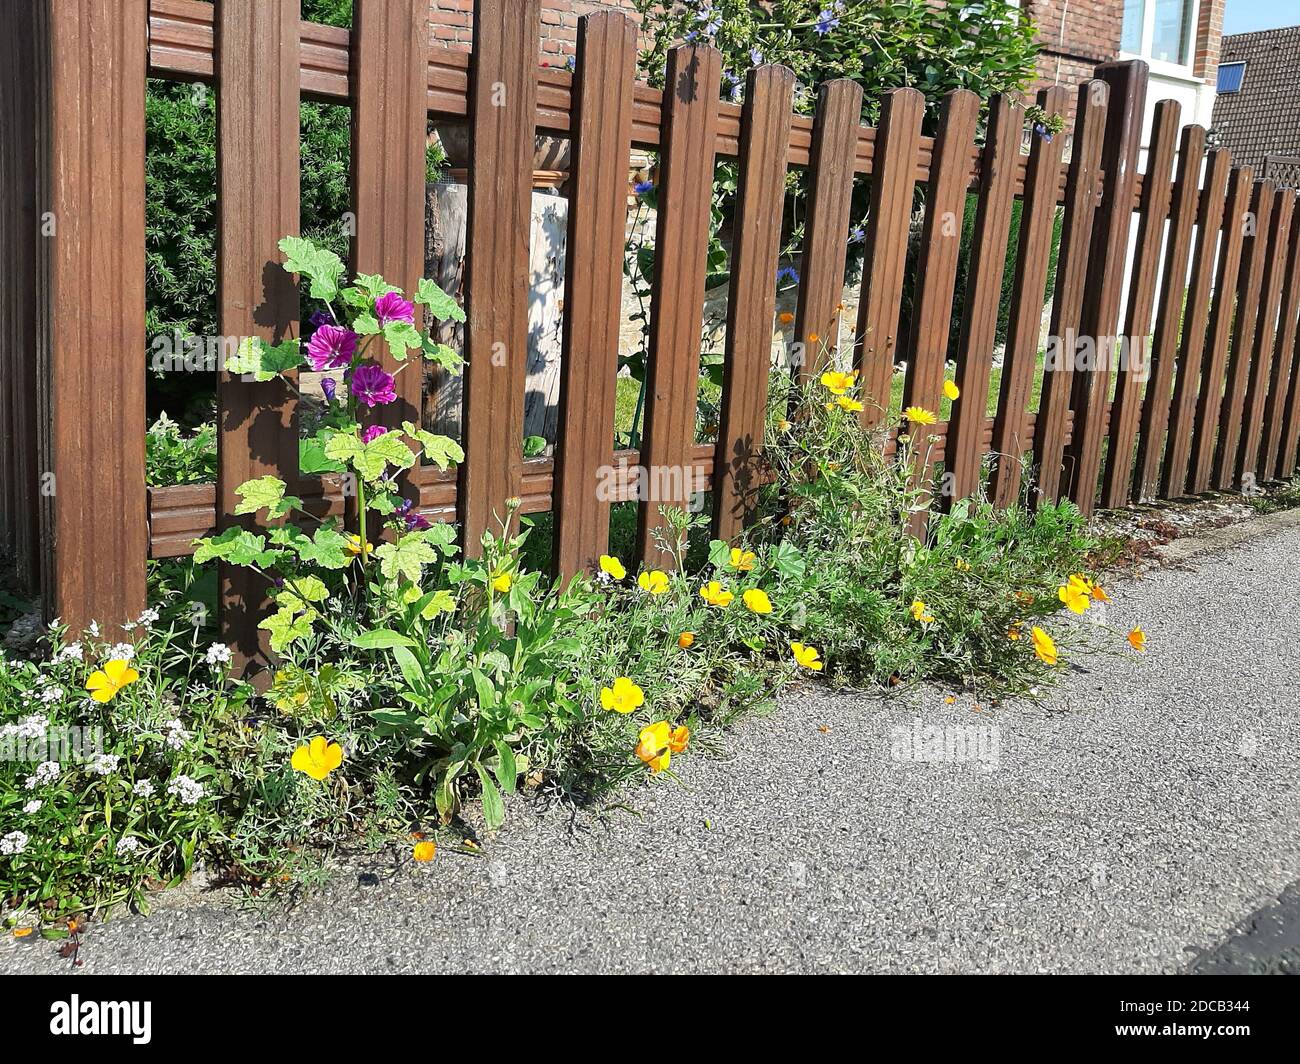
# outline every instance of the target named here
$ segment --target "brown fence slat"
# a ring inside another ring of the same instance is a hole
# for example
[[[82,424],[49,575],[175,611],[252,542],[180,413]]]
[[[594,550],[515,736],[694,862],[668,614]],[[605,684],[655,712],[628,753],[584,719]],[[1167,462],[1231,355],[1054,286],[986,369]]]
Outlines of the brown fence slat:
[[[609,501],[597,488],[602,469],[612,465],[627,202],[627,182],[632,130],[632,82],[636,56],[636,26],[621,13],[605,12],[584,16],[580,23],[575,94],[575,131],[569,191],[563,354],[560,385],[552,562],[559,578],[592,569],[608,549]]]
[[[1163,271],[1163,278],[1151,351],[1151,366],[1143,400],[1132,497],[1135,502],[1141,502],[1153,496],[1157,488],[1169,418],[1175,358],[1187,295],[1188,268],[1206,138],[1204,127],[1189,125],[1183,129],[1179,149],[1178,172],[1169,209],[1169,229]]]
[[[1208,332],[1208,355],[1196,404],[1192,450],[1192,466],[1187,488],[1193,493],[1201,493],[1209,489],[1213,476],[1213,460],[1223,393],[1229,340],[1235,310],[1237,285],[1241,272],[1244,238],[1252,192],[1253,171],[1249,168],[1234,168],[1229,184],[1229,197],[1224,210],[1221,244]]]
[[[669,57],[666,94],[655,251],[656,267],[653,279],[646,419],[642,450],[642,477],[637,552],[647,566],[664,568],[674,565],[673,552],[661,545],[655,534],[666,527],[660,506],[685,507],[696,484],[696,471],[690,457],[695,435],[701,335],[722,59],[714,47],[674,48]]]
[[[1112,86],[1101,165],[1106,175],[1097,219],[1079,334],[1095,339],[1096,353],[1091,365],[1074,374],[1072,407],[1075,413],[1073,436],[1066,458],[1070,497],[1084,515],[1090,515],[1095,505],[1103,435],[1101,411],[1106,404],[1112,359],[1105,357],[1101,348],[1115,337],[1127,255],[1137,160],[1147,88],[1147,65],[1139,60],[1101,64],[1096,74]]]
[[[1236,486],[1239,445],[1242,434],[1251,357],[1259,315],[1259,304],[1269,249],[1275,186],[1270,180],[1255,183],[1251,200],[1251,231],[1246,235],[1242,253],[1242,268],[1237,285],[1237,311],[1233,323],[1227,373],[1219,418],[1219,432],[1214,454],[1213,484],[1220,490],[1228,490]]]
[[[1297,451],[1300,447],[1300,332],[1298,332],[1292,351],[1292,368],[1289,389],[1282,416],[1281,439],[1278,455],[1277,477],[1288,480],[1296,470],[1298,458]]]
[[[357,0],[352,35],[352,205],[357,221],[352,251],[354,273],[380,274],[411,298],[423,273],[427,126],[427,97],[428,5],[426,0]],[[403,370],[381,342],[369,350],[385,370],[396,375],[397,401],[376,410],[376,421],[396,429],[404,421],[420,423],[423,369],[417,352]]]
[[[1116,377],[1106,470],[1103,479],[1102,504],[1109,509],[1122,505],[1129,498],[1133,452],[1142,406],[1142,387],[1147,375],[1149,346],[1158,275],[1173,186],[1170,176],[1181,119],[1181,105],[1172,100],[1163,100],[1156,104],[1145,180],[1138,212],[1139,222],[1132,258],[1133,262],[1123,329],[1113,350]]]
[[[520,495],[522,479],[523,406],[528,354],[528,289],[532,185],[540,14],[539,0],[479,0],[474,9],[474,49],[470,63],[472,99],[470,125],[474,156],[468,179],[465,355],[463,443],[465,454],[458,497],[464,549],[470,557],[480,554],[483,532],[501,533],[497,520],[506,518],[507,500]]]
[[[1241,436],[1236,462],[1236,482],[1253,491],[1257,486],[1260,446],[1264,430],[1269,387],[1276,365],[1277,322],[1280,308],[1295,198],[1288,189],[1278,189],[1275,195],[1269,230],[1268,245],[1252,353]]]
[[[1207,340],[1212,284],[1214,278],[1231,164],[1231,153],[1223,149],[1210,152],[1207,156],[1204,187],[1199,199],[1196,242],[1191,279],[1187,295],[1186,318],[1178,351],[1172,407],[1168,429],[1168,441],[1159,492],[1163,498],[1175,498],[1184,494],[1187,485],[1197,398]]]
[[[753,518],[757,504],[761,449],[763,445],[776,295],[774,274],[780,244],[786,171],[785,161],[795,80],[794,72],[783,66],[765,66],[748,72],[739,164],[739,177],[718,448],[715,463],[713,537],[730,540]]]
[[[855,365],[862,373],[863,425],[879,425],[888,411],[895,363],[900,356],[896,347],[911,214],[913,208],[917,153],[926,100],[916,89],[902,88],[884,93],[880,122],[875,138],[875,168],[871,180],[869,212],[864,235],[864,266],[856,335]]]
[[[1036,369],[1056,213],[1056,196],[1066,138],[1060,137],[1034,137],[1026,174],[1007,334],[993,438],[989,498],[1000,507],[1011,506],[1019,498],[1023,455],[1031,443],[1027,431],[1028,405]],[[1037,102],[1047,115],[1062,114],[1067,107],[1068,93],[1062,86],[1039,92]]]
[[[1282,463],[1281,448],[1290,385],[1295,364],[1295,347],[1298,323],[1297,314],[1300,309],[1300,219],[1295,212],[1300,208],[1299,203],[1293,205],[1291,236],[1280,313],[1280,321],[1277,343],[1277,356],[1270,384],[1264,427],[1264,438],[1258,471],[1261,478],[1266,481],[1277,477]]]
[[[1095,80],[1080,86],[1077,101],[1072,161],[1069,170],[1051,318],[1050,333],[1057,343],[1055,353],[1049,346],[1034,436],[1034,462],[1038,476],[1037,498],[1053,502],[1058,500],[1064,472],[1063,462],[1070,411],[1074,363],[1074,344],[1081,322],[1097,199],[1103,139],[1107,126],[1110,87],[1105,81]]]
[[[926,208],[917,265],[908,367],[904,382],[903,407],[922,407],[937,414],[941,400],[950,331],[956,268],[958,263],[972,143],[980,110],[980,98],[967,90],[957,90],[945,95],[926,198]],[[914,483],[928,489],[933,466],[924,428],[915,433]],[[926,514],[921,510],[913,514],[908,524],[915,533],[923,528]]]
[[[298,0],[281,0],[256,4],[222,0],[217,9],[217,57],[221,89],[218,101],[218,317],[220,334],[232,338],[257,336],[274,343],[297,334],[300,312],[298,286],[281,267],[280,238],[299,233],[299,88],[292,61],[298,51]],[[295,491],[298,473],[297,412],[293,390],[283,379],[258,384],[222,371],[218,376],[218,528],[257,527],[253,516],[235,517],[238,486],[268,474],[285,480]],[[221,637],[235,650],[237,668],[257,671],[270,664],[269,636],[257,628],[269,605],[267,580],[247,568],[222,564],[219,569]]]
[[[856,148],[863,96],[862,86],[845,78],[824,83],[820,90],[813,137],[810,182],[794,336],[802,346],[801,376],[814,375],[828,364],[837,364],[840,318]]]
[[[999,95],[992,98],[981,168],[981,180],[956,363],[956,380],[961,397],[952,405],[948,433],[944,504],[967,496],[978,488],[984,453],[979,439],[986,421],[985,412],[1006,262],[1016,172],[1024,126],[1025,108],[1007,96]]]

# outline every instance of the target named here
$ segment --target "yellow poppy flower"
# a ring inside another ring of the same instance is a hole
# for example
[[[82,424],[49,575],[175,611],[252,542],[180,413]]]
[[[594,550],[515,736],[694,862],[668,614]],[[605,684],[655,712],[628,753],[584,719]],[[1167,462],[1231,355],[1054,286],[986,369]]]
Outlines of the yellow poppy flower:
[[[690,736],[690,731],[686,726],[682,725],[672,730],[668,740],[668,745],[671,752],[677,754],[683,753],[688,744]]]
[[[792,313],[787,311],[778,315],[778,320],[781,325],[787,326],[793,323],[795,319],[795,315]]]
[[[107,662],[102,670],[97,670],[89,677],[85,688],[93,700],[100,703],[107,703],[121,690],[139,680],[139,673],[126,660],[114,659]]]
[[[776,428],[782,432],[788,432],[793,427],[791,422],[786,419],[781,419],[776,422]]]
[[[651,570],[640,574],[638,578],[638,584],[641,589],[653,595],[661,594],[667,591],[669,587],[669,578],[667,574],[658,570]]]
[[[618,677],[611,687],[602,688],[600,696],[602,707],[625,715],[631,713],[644,704],[645,700],[643,690],[628,677]]]
[[[360,535],[354,533],[347,536],[347,542],[344,549],[354,558],[358,557],[364,554],[368,556],[374,551],[374,543],[367,542],[363,545]]]
[[[498,593],[505,594],[510,591],[512,584],[512,576],[508,573],[503,573],[492,579],[492,586]]]
[[[1103,602],[1107,602],[1111,601],[1110,597],[1100,585],[1093,584],[1091,590],[1091,595],[1094,600]]]
[[[934,619],[927,611],[927,606],[922,600],[916,599],[911,605],[910,610],[911,614],[915,620],[921,623],[933,623]]]
[[[927,426],[937,424],[937,419],[936,415],[923,407],[915,406],[910,406],[903,411],[903,417],[913,425]]]
[[[709,605],[724,608],[734,600],[734,594],[724,588],[716,579],[700,589],[699,594]]]
[[[1058,663],[1058,652],[1053,639],[1040,627],[1034,626],[1031,631],[1036,656],[1047,665],[1054,666]]]
[[[819,343],[821,338],[820,335],[814,332],[809,334],[808,339],[808,344],[813,345]]]
[[[635,750],[636,756],[640,759],[656,774],[669,767],[672,752],[671,745],[673,734],[671,727],[666,721],[659,721],[642,729],[639,734],[639,741]]]
[[[423,863],[432,860],[436,854],[437,847],[435,843],[431,841],[425,840],[416,843],[413,848],[412,855],[415,861]]]
[[[1087,610],[1090,604],[1090,592],[1084,584],[1078,582],[1072,577],[1068,583],[1058,588],[1058,598],[1070,611],[1076,614],[1081,614]]]
[[[1127,638],[1130,645],[1138,652],[1144,652],[1146,641],[1146,635],[1140,627],[1136,627],[1128,633]]]
[[[771,614],[773,607],[768,595],[760,589],[749,589],[743,593],[742,598],[744,605],[752,612],[759,614]]]
[[[752,571],[756,562],[756,556],[754,552],[748,551],[744,551],[739,548],[732,548],[730,551],[730,564],[732,568],[741,571]]]
[[[789,647],[798,665],[811,671],[822,671],[824,664],[820,659],[820,655],[818,649],[796,642],[792,642]]]
[[[958,558],[955,563],[955,567],[957,571],[970,571],[971,567],[968,561]]]
[[[833,395],[842,396],[856,383],[857,371],[846,373],[835,371],[827,371],[820,375],[820,383],[830,391]]]
[[[343,758],[343,748],[337,743],[332,743],[322,736],[317,736],[295,750],[291,759],[292,768],[305,774],[318,781],[322,781],[334,770],[340,766]]]
[[[837,405],[842,409],[849,412],[859,412],[863,411],[864,407],[862,403],[845,395],[840,395],[836,401]]]
[[[626,574],[626,569],[618,558],[607,555],[602,555],[599,559],[599,567],[601,571],[611,576],[616,580],[621,580],[625,578]]]
[[[960,395],[960,390],[957,384],[953,381],[949,380],[945,380],[943,388],[944,395],[951,401],[955,401],[959,399]]]
[[[687,649],[693,645],[695,641],[695,633],[690,631],[684,631],[679,636],[677,642],[680,649]]]

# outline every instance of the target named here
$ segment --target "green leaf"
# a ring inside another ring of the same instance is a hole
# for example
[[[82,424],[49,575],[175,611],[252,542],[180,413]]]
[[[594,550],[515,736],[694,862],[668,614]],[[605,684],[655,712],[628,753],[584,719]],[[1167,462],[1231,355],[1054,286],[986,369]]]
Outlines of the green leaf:
[[[303,612],[310,609],[309,603],[324,602],[329,596],[329,591],[325,584],[316,576],[306,575],[287,580],[284,588],[275,596],[275,600],[281,607],[290,609],[296,612]]]
[[[325,452],[326,458],[349,464],[366,482],[374,482],[381,478],[390,465],[405,470],[414,465],[416,457],[400,433],[387,433],[377,437],[368,444],[362,444],[359,437],[353,434],[339,432],[326,443]]]
[[[343,472],[346,468],[342,463],[330,460],[325,453],[325,447],[328,440],[334,433],[328,429],[321,429],[316,435],[299,440],[299,465],[302,475],[313,475],[331,472]]]
[[[504,804],[501,794],[482,765],[476,762],[475,767],[482,786],[482,803],[485,822],[489,830],[497,830],[504,821]]]
[[[526,436],[523,443],[523,457],[528,458],[537,457],[545,452],[547,446],[547,442],[544,436],[534,435]]]
[[[352,322],[352,328],[358,335],[365,336],[376,335],[380,333],[380,326],[377,318],[368,309],[358,314]]]
[[[385,543],[375,550],[375,556],[380,559],[381,571],[386,578],[393,579],[400,575],[405,577],[415,584],[421,580],[423,565],[437,562],[437,555],[431,546],[421,537],[414,535],[403,536],[397,543]]]
[[[386,294],[401,290],[389,284],[381,275],[358,273],[355,277],[353,282],[355,286],[363,291],[372,301]]]
[[[403,646],[393,647],[393,654],[405,681],[412,688],[419,692],[426,691],[428,686],[418,660],[410,650]]]
[[[233,527],[217,536],[196,541],[197,548],[194,556],[195,564],[201,564],[212,559],[220,559],[236,565],[251,565],[264,554],[266,541],[263,536],[254,534],[245,529]]]
[[[304,544],[298,547],[299,556],[306,562],[313,562],[329,570],[340,570],[346,568],[351,564],[352,556],[345,551],[349,544],[349,539],[335,529],[327,526],[317,529],[309,544]]]
[[[466,322],[466,314],[454,298],[429,279],[421,279],[418,285],[415,302],[426,307],[434,319],[442,321]]]
[[[405,362],[409,350],[422,348],[422,337],[419,331],[409,322],[399,321],[387,323],[383,329],[383,336],[394,359]]]
[[[274,518],[289,512],[293,505],[301,505],[301,500],[293,497],[285,498],[286,485],[282,480],[268,475],[245,483],[236,488],[236,494],[240,496],[241,502],[237,504],[234,511],[235,515],[255,514],[263,508],[267,509],[270,517]]]
[[[260,337],[245,337],[234,354],[225,360],[226,373],[236,376],[249,377],[258,382],[267,382],[273,380],[283,372],[300,367],[303,363],[299,339],[289,339],[274,347],[267,345]]]
[[[458,373],[464,362],[463,357],[453,348],[446,344],[432,340],[430,337],[422,337],[421,346],[424,358],[438,365],[449,372]]]
[[[727,541],[715,539],[710,541],[708,558],[711,565],[718,568],[726,568],[730,562],[730,545]]]
[[[325,301],[333,300],[338,293],[339,281],[344,272],[344,264],[336,254],[315,244],[310,240],[299,237],[285,237],[279,243],[279,249],[287,257],[284,266],[286,271],[299,274],[307,278],[311,282],[310,293],[312,298]]]
[[[314,610],[308,610],[300,615],[288,607],[282,607],[276,613],[262,621],[257,627],[270,633],[271,649],[277,653],[283,653],[293,642],[307,638],[312,634],[312,622],[320,615]]]
[[[515,793],[519,773],[517,769],[514,755],[508,744],[501,740],[497,740],[493,743],[499,758],[495,771],[502,788],[508,794]]]
[[[352,645],[360,649],[367,650],[391,649],[399,647],[413,647],[417,645],[414,640],[395,631],[388,629],[376,629],[362,633],[352,639]]]
[[[420,443],[426,457],[445,471],[452,462],[458,463],[464,460],[464,451],[456,441],[448,437],[431,433],[407,421],[402,424],[403,432]]]

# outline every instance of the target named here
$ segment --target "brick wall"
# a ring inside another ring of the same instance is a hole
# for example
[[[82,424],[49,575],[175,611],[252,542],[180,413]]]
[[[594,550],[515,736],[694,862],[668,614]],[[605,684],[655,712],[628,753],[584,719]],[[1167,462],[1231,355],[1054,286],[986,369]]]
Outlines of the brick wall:
[[[620,9],[636,19],[631,0],[541,0],[542,44],[543,56],[567,57],[576,51],[578,20],[582,15],[601,10]],[[435,38],[463,50],[469,50],[472,39],[472,0],[430,0],[430,20]]]
[[[1226,0],[1201,0],[1195,45],[1194,74],[1208,81],[1216,81],[1222,42],[1222,32],[1225,4]]]
[[[1048,87],[1057,84],[1074,85],[1091,77],[1096,64],[1118,57],[1123,15],[1122,3],[1117,0],[1063,0],[1025,0],[1021,8],[1037,22],[1042,50],[1037,58],[1038,80],[1034,88]]]

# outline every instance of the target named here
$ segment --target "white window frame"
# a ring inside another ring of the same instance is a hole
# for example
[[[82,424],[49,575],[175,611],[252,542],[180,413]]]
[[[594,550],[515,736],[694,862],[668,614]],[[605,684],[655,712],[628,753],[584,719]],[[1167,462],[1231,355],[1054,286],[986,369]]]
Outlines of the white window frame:
[[[1201,0],[1191,0],[1190,37],[1188,43],[1188,61],[1184,63],[1177,63],[1156,59],[1151,55],[1155,21],[1154,0],[1142,0],[1143,22],[1141,36],[1141,50],[1136,53],[1121,51],[1120,56],[1125,59],[1140,59],[1147,62],[1153,73],[1193,80],[1192,72],[1194,69],[1199,21],[1199,11]]]

